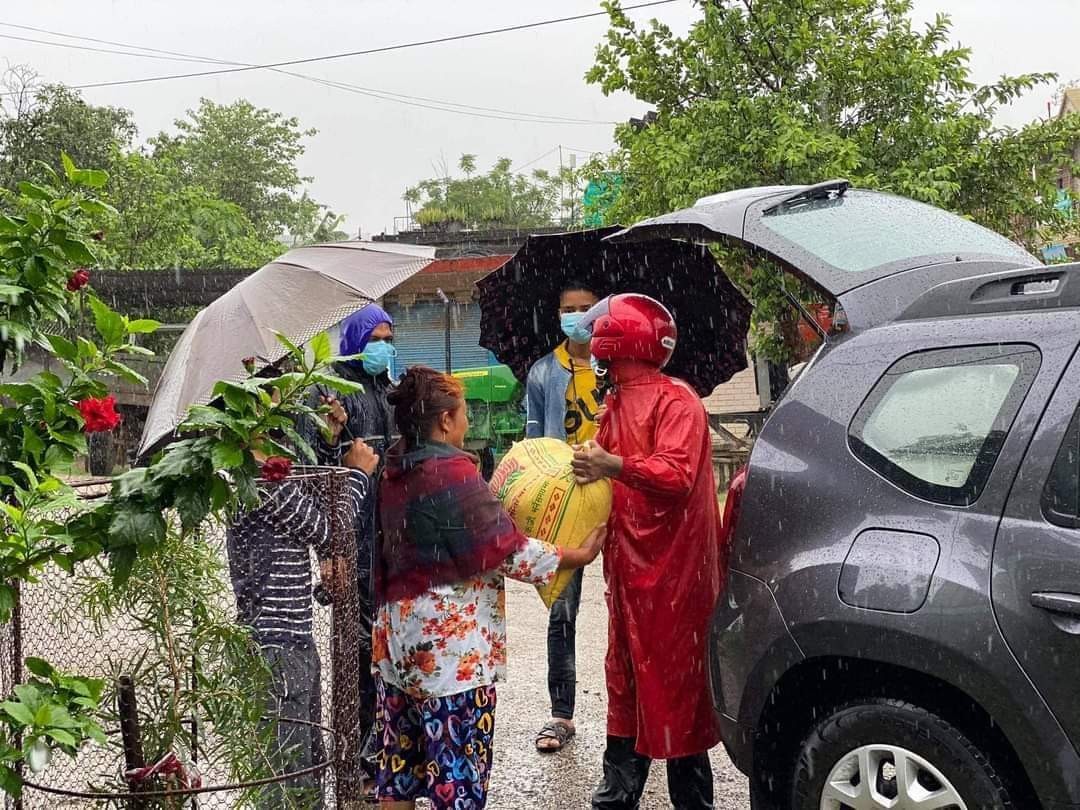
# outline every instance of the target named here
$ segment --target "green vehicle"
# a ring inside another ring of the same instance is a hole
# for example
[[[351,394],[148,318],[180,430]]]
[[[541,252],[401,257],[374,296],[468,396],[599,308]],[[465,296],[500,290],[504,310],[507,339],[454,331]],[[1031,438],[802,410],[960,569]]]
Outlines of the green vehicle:
[[[512,443],[523,438],[525,429],[524,387],[507,366],[499,365],[455,370],[452,375],[461,380],[465,387],[465,396],[470,426],[466,438],[466,448],[480,456],[483,475],[489,480],[497,462],[509,449]]]

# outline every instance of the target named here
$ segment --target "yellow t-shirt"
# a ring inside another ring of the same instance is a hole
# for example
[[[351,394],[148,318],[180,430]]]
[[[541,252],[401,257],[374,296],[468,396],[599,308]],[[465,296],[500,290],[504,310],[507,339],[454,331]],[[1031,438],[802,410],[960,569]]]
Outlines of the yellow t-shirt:
[[[566,402],[565,428],[568,442],[578,444],[593,438],[598,430],[597,415],[600,405],[595,374],[589,363],[571,358],[564,342],[554,350],[555,357],[563,367],[571,372],[571,379],[567,389]]]

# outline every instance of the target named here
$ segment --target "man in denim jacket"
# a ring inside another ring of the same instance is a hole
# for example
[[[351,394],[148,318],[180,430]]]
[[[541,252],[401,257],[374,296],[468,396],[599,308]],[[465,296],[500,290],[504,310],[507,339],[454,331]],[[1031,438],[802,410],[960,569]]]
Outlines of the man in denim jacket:
[[[577,328],[581,318],[600,298],[589,284],[569,280],[560,292],[560,326],[566,338],[554,351],[537,361],[530,370],[527,381],[527,438],[551,437],[577,445],[593,438],[598,426],[600,399],[595,375],[590,361],[589,336]],[[582,588],[582,570],[579,570],[551,609],[548,633],[548,685],[553,715],[536,736],[537,751],[548,753],[561,750],[575,734],[574,713],[576,690],[575,648],[577,616]]]

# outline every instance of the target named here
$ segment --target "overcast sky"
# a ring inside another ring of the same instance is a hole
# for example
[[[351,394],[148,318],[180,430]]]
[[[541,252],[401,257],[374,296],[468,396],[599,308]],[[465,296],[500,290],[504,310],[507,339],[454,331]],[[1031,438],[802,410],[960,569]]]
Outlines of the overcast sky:
[[[309,189],[316,199],[347,215],[348,228],[365,236],[394,228],[394,217],[404,214],[404,188],[429,175],[443,159],[453,165],[462,152],[477,153],[482,168],[504,155],[519,166],[558,168],[560,144],[564,159],[610,148],[612,125],[524,122],[450,113],[373,98],[266,71],[85,90],[87,101],[131,108],[144,139],[167,127],[203,96],[225,104],[240,98],[299,118],[304,126],[318,129],[301,161],[302,172],[315,178]],[[359,50],[596,11],[598,0],[549,0],[543,3],[470,0],[185,0],[39,0],[3,4],[0,21],[244,63],[261,63]],[[611,123],[642,113],[645,108],[628,96],[606,98],[582,79],[607,25],[601,17],[525,31],[302,66],[294,69],[324,79],[382,91],[507,111],[504,117],[527,113]],[[927,20],[940,10],[953,16],[955,38],[972,49],[975,80],[988,81],[1005,72],[1056,71],[1064,78],[1080,78],[1080,55],[1061,34],[1080,32],[1079,0],[914,0],[918,19]],[[197,71],[213,66],[65,49],[0,38],[0,53],[9,64],[31,64],[46,80],[77,84]],[[696,14],[688,0],[632,13],[637,20],[655,16],[684,31]],[[1004,123],[1018,124],[1044,113],[1053,89],[1039,90],[1003,115]],[[0,26],[0,34],[76,43],[71,40]]]

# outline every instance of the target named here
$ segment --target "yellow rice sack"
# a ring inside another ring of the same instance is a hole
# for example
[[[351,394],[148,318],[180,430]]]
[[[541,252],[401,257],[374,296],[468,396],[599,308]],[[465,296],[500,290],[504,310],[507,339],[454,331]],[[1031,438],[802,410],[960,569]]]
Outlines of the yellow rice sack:
[[[571,467],[573,450],[566,442],[552,438],[526,439],[515,444],[496,469],[490,483],[490,489],[500,500],[519,529],[528,536],[538,538],[562,548],[579,548],[594,528],[607,522],[612,507],[612,486],[607,480],[584,485],[576,484]],[[537,588],[542,600],[549,609],[575,574],[572,570],[560,571],[550,585]]]

